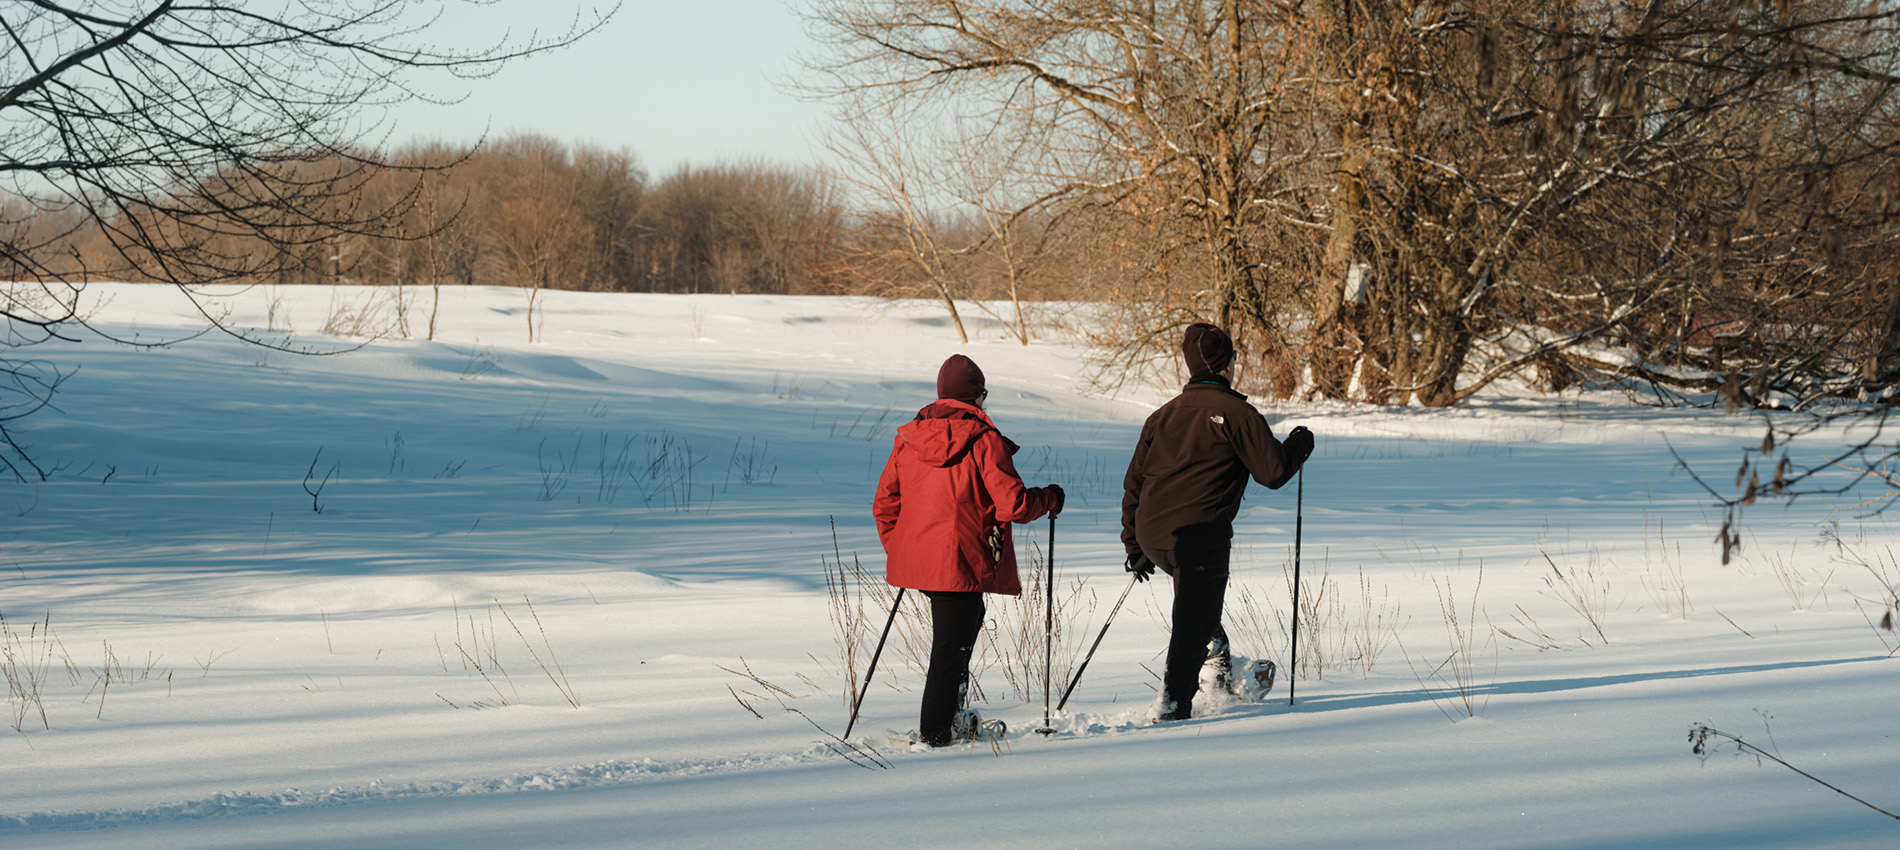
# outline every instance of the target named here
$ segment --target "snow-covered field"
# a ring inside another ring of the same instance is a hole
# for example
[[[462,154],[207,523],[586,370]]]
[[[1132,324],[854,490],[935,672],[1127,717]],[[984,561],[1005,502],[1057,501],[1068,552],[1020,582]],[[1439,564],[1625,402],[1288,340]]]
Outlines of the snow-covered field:
[[[0,846],[15,847],[1313,847],[1893,847],[1900,824],[1781,767],[1725,750],[1698,760],[1685,738],[1694,721],[1735,733],[1888,810],[1900,809],[1900,663],[1871,623],[1894,567],[1895,528],[1807,503],[1751,509],[1739,559],[1721,566],[1707,495],[1675,468],[1665,438],[1715,481],[1729,477],[1760,421],[1716,413],[1632,408],[1615,397],[1489,398],[1452,411],[1284,407],[1266,411],[1278,431],[1304,423],[1320,437],[1304,483],[1303,592],[1317,596],[1324,670],[1262,704],[1231,704],[1182,724],[1146,725],[1165,632],[1166,585],[1136,586],[1067,708],[1043,738],[1041,686],[990,653],[981,710],[1010,724],[1006,745],[915,751],[893,743],[914,725],[921,673],[900,649],[887,650],[853,736],[889,768],[854,765],[826,743],[848,718],[825,573],[835,551],[882,569],[868,503],[894,428],[931,399],[936,364],[963,351],[989,373],[992,411],[1030,484],[1061,483],[1071,495],[1056,528],[1057,596],[1069,618],[1058,665],[1073,664],[1126,584],[1117,540],[1119,479],[1142,418],[1170,391],[1140,386],[1108,399],[1081,385],[1083,348],[1063,337],[1022,348],[986,321],[964,347],[936,307],[815,298],[543,293],[541,341],[530,345],[523,291],[445,290],[436,341],[394,338],[325,358],[278,354],[214,335],[151,351],[90,339],[32,352],[77,371],[50,410],[18,424],[52,480],[0,484],[0,590],[10,678],[37,691],[9,699],[0,762]],[[1240,518],[1228,620],[1240,654],[1284,657],[1296,491],[1253,488]],[[229,298],[234,323],[294,328],[300,340],[335,348],[323,325],[390,292],[283,287]],[[192,308],[171,289],[95,287],[101,326],[146,340],[196,330]],[[1040,522],[1017,533],[1025,561],[1041,559],[1049,528]],[[429,306],[426,291],[410,308],[418,337]],[[1808,461],[1831,447],[1817,438],[1794,447]],[[1022,612],[992,598],[1000,630]]]

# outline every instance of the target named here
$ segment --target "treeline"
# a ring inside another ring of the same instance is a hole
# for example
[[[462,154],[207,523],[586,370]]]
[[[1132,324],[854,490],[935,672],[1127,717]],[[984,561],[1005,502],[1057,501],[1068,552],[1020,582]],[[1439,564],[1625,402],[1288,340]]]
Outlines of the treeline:
[[[814,169],[747,162],[682,167],[657,180],[648,176],[632,153],[515,134],[468,151],[445,143],[418,143],[382,154],[293,156],[246,173],[226,172],[129,204],[107,208],[15,196],[0,205],[0,228],[10,250],[0,254],[0,277],[16,280],[125,280],[199,284],[219,283],[496,285],[588,290],[803,294],[839,292],[834,254],[845,216],[826,180]]]
[[[334,200],[391,214],[377,229],[292,248],[286,262],[269,269],[274,282],[316,284],[506,285],[578,290],[803,294],[836,292],[828,258],[843,216],[825,180],[812,170],[756,162],[682,167],[657,180],[649,177],[631,153],[565,143],[539,135],[514,135],[466,152],[441,144],[417,144],[396,151],[382,161],[394,165]]]
[[[467,149],[439,142],[411,144],[388,152],[287,156],[267,167],[227,173],[166,191],[160,199],[108,209],[15,197],[0,208],[0,224],[12,249],[0,255],[0,277],[18,280],[123,280],[197,284],[494,285],[576,290],[699,293],[822,294],[1010,299],[1082,296],[1070,275],[1042,274],[1049,248],[1034,269],[1012,260],[998,223],[962,212],[928,217],[928,249],[905,237],[897,214],[870,202],[849,203],[834,178],[815,167],[746,162],[682,166],[656,180],[644,170],[633,153],[519,133]],[[1019,314],[1009,319],[1016,334],[1027,335]]]

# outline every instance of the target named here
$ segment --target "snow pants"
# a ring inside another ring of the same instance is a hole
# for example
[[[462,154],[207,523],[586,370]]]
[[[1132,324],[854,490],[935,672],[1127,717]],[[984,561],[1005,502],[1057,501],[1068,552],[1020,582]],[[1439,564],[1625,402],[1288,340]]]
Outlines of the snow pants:
[[[1226,639],[1220,624],[1225,590],[1229,577],[1229,548],[1208,550],[1144,550],[1147,557],[1171,577],[1174,591],[1171,613],[1171,633],[1163,676],[1163,702],[1159,720],[1185,720],[1191,716],[1193,699],[1199,688],[1200,671],[1209,655],[1209,641],[1218,635],[1224,650]]]
[[[929,746],[944,746],[951,743],[953,722],[963,700],[970,660],[984,621],[985,605],[982,592],[923,591],[930,601],[932,620],[932,647],[922,699],[919,727],[920,739]]]

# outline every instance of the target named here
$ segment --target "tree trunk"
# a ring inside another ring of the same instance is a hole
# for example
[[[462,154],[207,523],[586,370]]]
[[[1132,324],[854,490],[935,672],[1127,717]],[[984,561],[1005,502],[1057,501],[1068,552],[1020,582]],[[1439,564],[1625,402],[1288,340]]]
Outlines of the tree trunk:
[[[1308,393],[1328,398],[1345,398],[1355,358],[1345,352],[1345,285],[1356,258],[1360,222],[1367,208],[1365,172],[1368,162],[1368,132],[1373,116],[1365,104],[1357,78],[1361,69],[1349,66],[1351,54],[1334,50],[1326,61],[1332,66],[1331,77],[1346,81],[1334,92],[1342,116],[1338,119],[1340,162],[1334,182],[1329,236],[1322,265],[1314,281],[1312,335],[1307,356],[1315,377]],[[1349,5],[1332,16],[1329,23],[1340,42],[1353,43],[1356,35]]]
[[[953,298],[947,287],[939,280],[933,280],[936,289],[959,336],[959,342],[965,344],[970,341]]]
[[[1869,384],[1882,384],[1886,382],[1886,377],[1895,367],[1895,347],[1900,344],[1900,279],[1896,279],[1887,294],[1887,302],[1880,314],[1881,320],[1873,336],[1873,343],[1863,364],[1862,379]]]

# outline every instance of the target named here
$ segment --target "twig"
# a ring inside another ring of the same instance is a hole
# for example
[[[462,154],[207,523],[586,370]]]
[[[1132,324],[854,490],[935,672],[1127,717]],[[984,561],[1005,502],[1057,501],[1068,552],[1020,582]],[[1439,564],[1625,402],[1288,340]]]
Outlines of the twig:
[[[764,679],[752,671],[747,661],[741,656],[740,663],[744,669],[743,673],[733,670],[722,665],[715,665],[719,669],[748,679],[771,692],[790,698],[797,698],[791,692]]]
[[[309,483],[315,478],[315,470],[321,455],[322,447],[320,447],[314,456],[303,482],[303,488],[311,497],[313,501],[313,511],[320,514],[323,509],[319,499],[322,491],[336,473],[340,471],[340,463],[333,464],[313,491]]]
[[[533,659],[552,683],[573,708],[577,709],[581,707],[562,669],[558,680],[554,671],[549,669],[548,664],[541,659],[519,627],[497,599],[494,605],[503,615],[508,624],[514,629]],[[547,650],[556,670],[560,670],[560,664],[555,656],[543,627],[541,633]],[[534,613],[531,602],[524,596],[537,627],[541,626],[538,615]]]
[[[458,640],[456,646],[466,665],[472,667],[491,688],[497,695],[501,706],[512,704],[499,689],[498,685],[494,682],[480,662],[467,651]],[[513,690],[512,678],[508,677],[506,671],[497,664],[493,666],[507,678]]]
[[[729,684],[728,689],[738,703],[756,718],[763,720],[763,716],[751,705],[738,695],[738,693]]]
[[[1704,724],[1697,723],[1691,726],[1688,737],[1695,755],[1706,758],[1709,737],[1718,737],[1730,740],[1740,749],[1771,760],[1819,784],[1890,818],[1900,820],[1900,815],[1878,807],[1838,787],[1800,769],[1771,753],[1745,741],[1737,736],[1714,729]]]
[[[1716,613],[1731,625],[1738,629],[1742,633],[1752,639],[1755,637],[1746,630],[1741,627],[1728,617],[1717,609],[1714,609]]]
[[[892,765],[879,754],[876,749],[867,744],[862,746],[849,742],[826,730],[802,712],[794,708],[784,707],[785,711],[796,714],[805,720],[830,740],[824,742],[828,749],[855,765],[869,769],[891,769]]]

